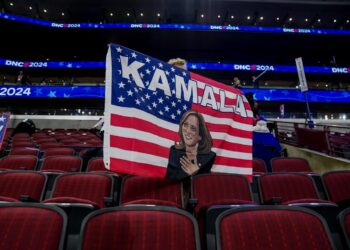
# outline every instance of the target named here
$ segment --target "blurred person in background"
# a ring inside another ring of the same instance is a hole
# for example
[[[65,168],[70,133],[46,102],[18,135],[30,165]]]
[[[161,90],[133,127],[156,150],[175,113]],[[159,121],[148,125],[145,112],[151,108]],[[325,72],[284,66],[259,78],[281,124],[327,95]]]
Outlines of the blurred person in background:
[[[186,60],[179,58],[174,58],[176,59],[171,59],[167,62],[171,65],[175,66],[184,70],[187,70],[187,64]]]
[[[15,79],[15,83],[18,83],[22,85],[26,85],[26,80],[27,82],[26,76],[27,75],[25,75],[23,70],[20,70],[19,73]]]
[[[232,87],[238,88],[242,87],[240,79],[238,77],[234,77],[233,80],[232,85],[234,86]]]

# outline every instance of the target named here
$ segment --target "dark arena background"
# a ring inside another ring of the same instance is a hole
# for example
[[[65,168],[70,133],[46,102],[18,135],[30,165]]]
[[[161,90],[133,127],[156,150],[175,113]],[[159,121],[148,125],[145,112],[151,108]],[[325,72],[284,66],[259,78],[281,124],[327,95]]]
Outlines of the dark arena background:
[[[350,0],[204,0],[118,0],[74,0],[0,0],[0,129],[0,249],[160,249],[250,249],[350,249]],[[108,47],[112,42],[166,62],[173,58],[184,58],[187,62],[188,70],[242,91],[248,100],[254,113],[254,126],[252,134],[252,175],[215,173],[190,176],[181,182],[113,172],[106,169],[103,159],[103,119],[105,109],[106,59]],[[307,92],[303,81],[299,81],[296,58],[302,58],[307,85]],[[10,113],[7,124],[5,113]]]

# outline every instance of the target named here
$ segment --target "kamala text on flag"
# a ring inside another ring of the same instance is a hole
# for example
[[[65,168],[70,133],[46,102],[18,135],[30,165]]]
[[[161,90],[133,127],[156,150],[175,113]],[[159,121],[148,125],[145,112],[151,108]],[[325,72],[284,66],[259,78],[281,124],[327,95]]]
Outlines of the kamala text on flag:
[[[183,70],[156,59],[124,47],[112,44],[109,48],[106,64],[105,128],[104,141],[104,158],[107,168],[115,172],[139,175],[161,177],[165,176],[170,149],[174,142],[179,140],[179,121],[183,114],[190,109],[200,112],[204,117],[207,126],[213,139],[213,151],[217,154],[211,171],[215,172],[244,174],[250,179],[252,174],[252,112],[247,100],[241,91],[191,72]]]
[[[4,113],[0,115],[0,148],[1,148],[3,141],[5,138],[7,126],[9,121],[10,115],[9,113]]]

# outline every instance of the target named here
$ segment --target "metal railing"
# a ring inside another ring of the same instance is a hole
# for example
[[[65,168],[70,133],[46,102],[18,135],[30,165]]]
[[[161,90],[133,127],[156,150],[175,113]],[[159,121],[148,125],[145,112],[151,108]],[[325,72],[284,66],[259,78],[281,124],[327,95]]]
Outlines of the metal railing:
[[[285,121],[273,121],[270,125],[274,131],[275,135],[279,142],[299,147],[307,148],[328,154],[334,157],[339,157],[347,159],[350,159],[350,124],[343,124],[339,125],[331,124],[316,123],[314,128],[308,128],[308,126],[305,122]]]

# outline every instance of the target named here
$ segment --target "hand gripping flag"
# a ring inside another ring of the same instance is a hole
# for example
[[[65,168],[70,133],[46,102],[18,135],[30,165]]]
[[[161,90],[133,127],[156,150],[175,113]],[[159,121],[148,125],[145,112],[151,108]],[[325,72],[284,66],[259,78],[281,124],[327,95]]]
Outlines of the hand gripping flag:
[[[109,48],[106,63],[105,127],[104,140],[104,160],[107,168],[115,172],[146,176],[165,177],[170,149],[174,142],[179,141],[179,122],[183,114],[190,109],[200,112],[203,116],[213,140],[212,151],[217,154],[211,172],[243,174],[251,180],[252,172],[252,112],[247,100],[240,90],[231,87],[173,66],[169,64],[119,45],[111,44]]]
[[[0,115],[0,149],[1,149],[3,141],[5,138],[7,126],[9,121],[10,115],[9,113],[4,113]]]

